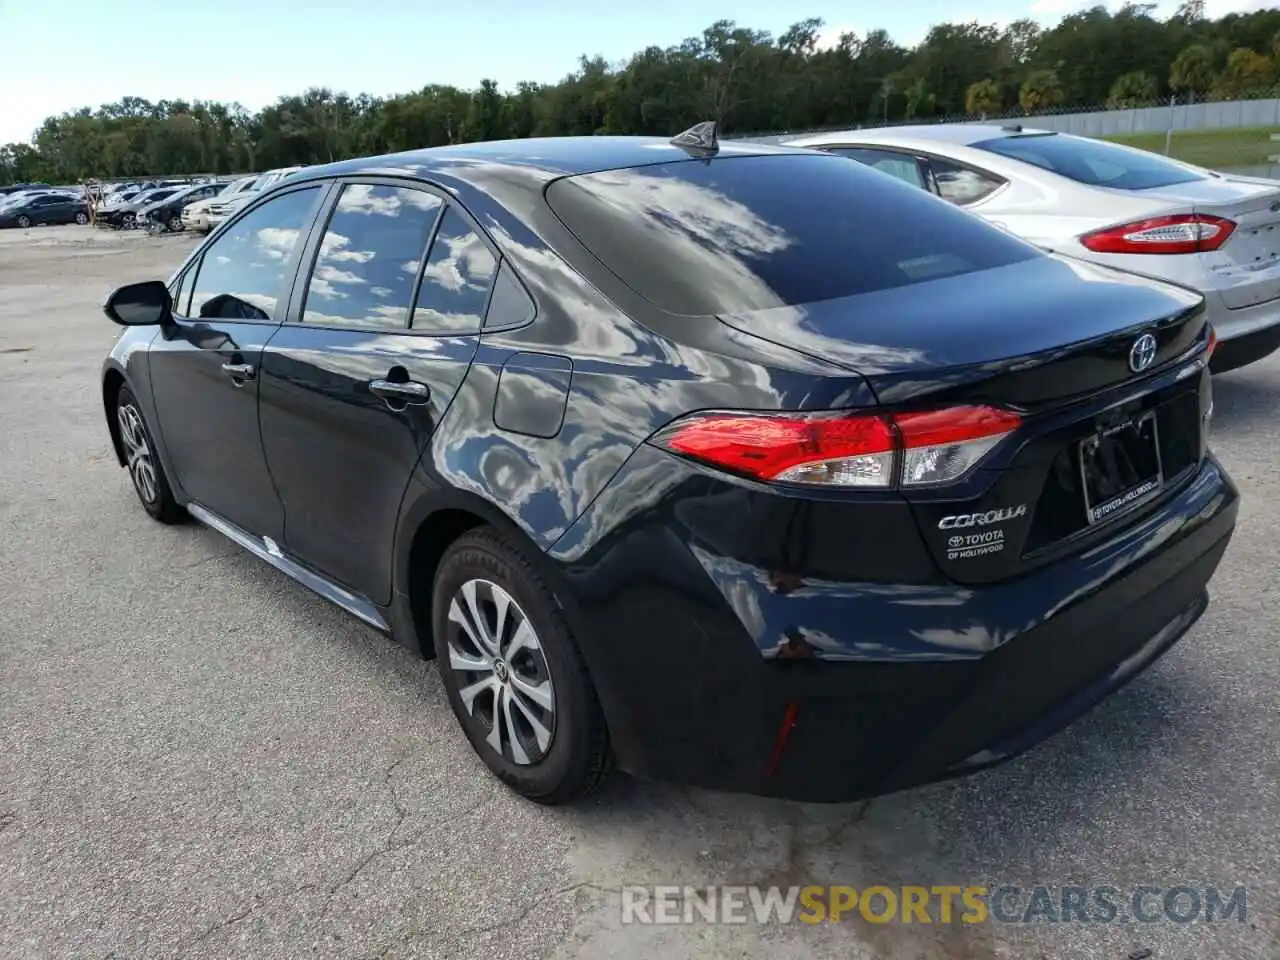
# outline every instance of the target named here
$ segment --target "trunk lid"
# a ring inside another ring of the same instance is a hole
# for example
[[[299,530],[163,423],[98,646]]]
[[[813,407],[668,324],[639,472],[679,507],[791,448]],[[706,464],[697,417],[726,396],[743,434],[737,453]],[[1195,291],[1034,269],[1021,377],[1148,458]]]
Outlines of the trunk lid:
[[[1065,257],[1048,255],[991,270],[799,306],[763,310],[720,318],[727,326],[853,369],[864,376],[884,405],[897,405],[927,398],[938,401],[997,402],[1025,408],[1051,407],[1132,380],[1128,354],[1139,334],[1150,330],[1159,342],[1151,372],[1186,352],[1201,337],[1203,297],[1193,291]]]
[[[737,329],[848,367],[864,375],[882,403],[891,407],[977,403],[1010,405],[1023,411],[1022,425],[955,484],[903,489],[926,545],[941,571],[955,582],[974,585],[1010,579],[1095,544],[1143,518],[1191,476],[1204,455],[1203,411],[1208,408],[1210,384],[1208,369],[1180,362],[1204,337],[1204,299],[1194,292],[1065,258],[1048,256],[994,270],[815,304],[720,318]],[[1128,359],[1138,337],[1150,331],[1159,347],[1151,364],[1135,374]]]
[[[1225,244],[1218,250],[1202,254],[1207,269],[1226,306],[1231,309],[1247,308],[1280,297],[1280,185],[1274,181],[1242,177],[1219,176],[1145,192],[1168,203],[1174,212],[1190,212],[1229,219],[1237,226]]]

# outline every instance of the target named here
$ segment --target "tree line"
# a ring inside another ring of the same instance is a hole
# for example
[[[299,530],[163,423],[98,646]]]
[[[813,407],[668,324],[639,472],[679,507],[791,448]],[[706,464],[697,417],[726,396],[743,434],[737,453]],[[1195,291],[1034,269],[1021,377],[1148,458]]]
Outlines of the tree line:
[[[675,47],[647,47],[619,65],[586,55],[558,84],[521,83],[511,92],[486,79],[475,91],[434,84],[397,96],[351,95],[318,87],[284,97],[256,113],[235,104],[126,98],[94,109],[87,107],[46,119],[29,142],[0,146],[0,184],[38,180],[58,182],[168,174],[245,172],[459,142],[552,135],[627,134],[672,135],[702,119],[716,119],[726,133],[751,133],[983,116],[1032,115],[1064,107],[1133,107],[1177,97],[1182,101],[1280,96],[1280,8],[1207,19],[1202,0],[1188,0],[1167,20],[1156,19],[1153,4],[1131,4],[1114,13],[1101,6],[1066,17],[1051,29],[1023,19],[1002,28],[974,22],[935,25],[914,49],[898,45],[884,30],[843,34],[834,45],[821,42],[823,21],[804,19],[777,36],[721,20]]]

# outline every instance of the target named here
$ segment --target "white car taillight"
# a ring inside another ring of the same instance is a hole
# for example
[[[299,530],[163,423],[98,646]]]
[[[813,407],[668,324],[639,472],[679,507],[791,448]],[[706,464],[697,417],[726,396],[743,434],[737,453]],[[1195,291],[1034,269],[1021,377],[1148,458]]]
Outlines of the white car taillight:
[[[1179,214],[1148,219],[1119,225],[1084,235],[1080,239],[1081,244],[1095,253],[1180,254],[1206,252],[1221,248],[1236,228],[1235,222],[1223,218],[1200,214]]]
[[[1018,413],[987,406],[957,406],[930,410],[893,413],[812,412],[808,413],[707,412],[681,418],[656,435],[653,441],[671,452],[762,481],[827,487],[864,488],[914,487],[953,482],[967,473],[1022,422]]]

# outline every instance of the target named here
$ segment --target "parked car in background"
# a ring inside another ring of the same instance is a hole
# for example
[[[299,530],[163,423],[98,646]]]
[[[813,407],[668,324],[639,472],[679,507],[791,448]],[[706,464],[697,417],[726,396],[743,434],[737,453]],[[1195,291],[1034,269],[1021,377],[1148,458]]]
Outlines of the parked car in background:
[[[206,231],[213,231],[229,216],[259,195],[293,173],[303,169],[301,166],[292,166],[268,171],[259,176],[251,185],[235,195],[225,195],[214,200],[209,206],[206,215]]]
[[[706,125],[678,138],[574,137],[465,144],[311,167],[247,201],[169,277],[119,288],[104,309],[123,330],[102,367],[101,394],[108,436],[144,511],[163,524],[193,517],[436,664],[463,735],[497,778],[539,803],[566,802],[595,787],[614,765],[653,778],[808,800],[850,800],[970,772],[1014,756],[1073,720],[1159,658],[1199,619],[1237,519],[1238,491],[1208,447],[1213,336],[1200,293],[1048,252],[861,165],[811,151],[717,142]],[[1200,663],[1212,652],[1199,642],[1185,660]]]
[[[32,183],[23,183],[0,187],[0,195],[6,195],[24,191],[50,188],[49,184],[41,182],[34,182]]]
[[[209,209],[215,203],[224,204],[248,190],[261,178],[257,174],[243,177],[231,182],[214,197],[189,204],[183,209],[181,217],[184,229],[200,233],[209,233]]]
[[[1189,286],[1203,293],[1219,342],[1212,370],[1220,373],[1256,361],[1280,348],[1280,182],[1223,174],[1122,145],[1017,125],[940,124],[827,133],[791,139],[788,143],[847,156],[934,193],[1019,236],[1058,253]]]
[[[137,224],[137,214],[143,207],[164,199],[178,192],[178,187],[163,187],[141,192],[130,201],[99,210],[96,219],[99,225],[117,229],[133,230]]]
[[[148,226],[157,225],[170,232],[176,232],[184,229],[183,215],[184,209],[188,204],[217,197],[223,193],[227,183],[203,183],[180,188],[176,192],[148,203],[136,212],[136,221],[139,226]]]
[[[88,205],[82,198],[60,193],[24,194],[11,203],[0,206],[0,227],[13,227],[26,228],[37,225],[67,224],[72,223],[87,224],[89,219]]]

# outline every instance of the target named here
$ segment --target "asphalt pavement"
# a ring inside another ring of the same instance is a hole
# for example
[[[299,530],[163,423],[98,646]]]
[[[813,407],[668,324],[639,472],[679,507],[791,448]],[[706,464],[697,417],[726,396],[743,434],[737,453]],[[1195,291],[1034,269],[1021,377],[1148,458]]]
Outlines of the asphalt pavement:
[[[117,332],[98,307],[116,284],[168,275],[192,244],[190,237],[143,237],[70,227],[0,232],[0,958],[522,958],[884,958],[1110,958],[1249,960],[1280,957],[1280,480],[1280,356],[1217,380],[1214,446],[1244,492],[1239,529],[1214,582],[1209,612],[1177,647],[1138,680],[1055,738],[1011,764],[962,780],[854,805],[801,805],[618,779],[582,807],[547,810],[518,799],[490,778],[455,727],[433,665],[421,662],[202,526],[165,528],[147,519],[109,448],[97,371]],[[855,914],[836,924],[623,924],[624,885],[710,885],[1043,885],[1247,888],[1246,916],[1211,922],[868,923]]]

